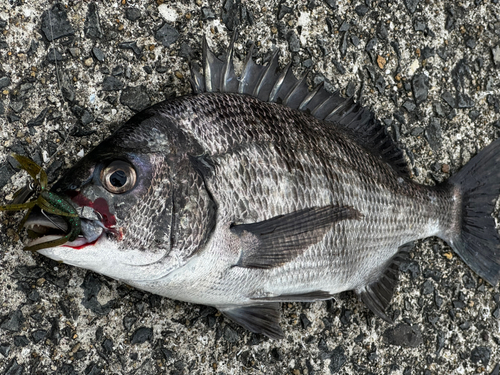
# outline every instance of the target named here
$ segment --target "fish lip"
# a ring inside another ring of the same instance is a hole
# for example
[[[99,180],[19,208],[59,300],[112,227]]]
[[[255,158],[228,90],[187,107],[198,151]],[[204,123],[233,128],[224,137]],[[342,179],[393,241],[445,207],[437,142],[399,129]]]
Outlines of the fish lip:
[[[61,238],[67,234],[70,228],[66,220],[60,216],[44,212],[40,209],[34,209],[31,213],[23,227],[30,230],[34,235],[38,236],[30,241],[27,245],[27,247],[38,245]],[[106,228],[100,219],[100,214],[96,211],[97,220],[88,219],[88,212],[86,216],[80,216],[81,226],[80,232],[78,236],[75,240],[67,242],[58,246],[65,247],[70,247],[76,249],[81,249],[87,246],[95,244],[99,240],[108,233],[114,234],[113,228]],[[83,207],[82,210],[76,210],[83,213]]]

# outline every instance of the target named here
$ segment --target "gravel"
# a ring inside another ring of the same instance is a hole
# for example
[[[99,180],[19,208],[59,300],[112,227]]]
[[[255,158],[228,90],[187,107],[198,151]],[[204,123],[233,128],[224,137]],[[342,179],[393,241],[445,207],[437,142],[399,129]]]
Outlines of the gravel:
[[[265,63],[277,47],[280,51],[282,67],[290,62],[297,73],[312,67],[311,80],[356,99],[362,90],[362,103],[372,108],[407,154],[416,181],[431,185],[445,180],[500,134],[500,9],[497,1],[350,1],[331,0],[244,2],[239,0],[166,2],[137,0],[109,2],[40,0],[35,2],[5,1],[0,4],[0,195],[2,203],[29,180],[25,173],[15,174],[7,156],[12,152],[28,155],[50,167],[52,182],[133,114],[151,104],[190,92],[189,63],[200,59],[203,34],[218,56],[225,54],[234,29],[238,32],[235,54],[239,68],[252,41],[256,44],[253,58]],[[279,342],[251,333],[229,321],[213,308],[170,300],[139,291],[105,277],[22,251],[25,234],[16,233],[22,213],[0,213],[0,373],[9,374],[236,374],[241,373],[264,374],[499,374],[500,357],[500,292],[475,276],[444,242],[434,238],[416,242],[402,267],[400,282],[387,313],[395,321],[391,325],[374,316],[351,292],[341,293],[335,301],[283,304],[281,323],[286,337]]]

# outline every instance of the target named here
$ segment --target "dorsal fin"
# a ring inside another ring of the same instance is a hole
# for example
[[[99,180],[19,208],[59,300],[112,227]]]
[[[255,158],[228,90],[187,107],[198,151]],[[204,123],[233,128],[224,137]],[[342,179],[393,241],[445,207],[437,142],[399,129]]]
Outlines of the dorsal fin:
[[[240,77],[236,75],[233,64],[235,33],[232,38],[228,52],[223,60],[218,59],[208,46],[206,37],[203,41],[203,49],[202,74],[196,64],[191,63],[191,83],[195,94],[207,92],[236,93],[251,95],[263,101],[280,103],[288,107],[309,113],[316,118],[337,127],[341,127],[352,135],[359,144],[380,157],[402,175],[409,176],[409,170],[403,153],[396,145],[384,126],[376,119],[371,111],[357,103],[351,98],[347,99],[342,97],[339,92],[330,93],[320,84],[313,91],[309,91],[306,74],[299,78],[295,77],[289,63],[283,70],[279,72],[278,51],[274,53],[267,65],[259,65],[252,60],[253,44],[250,49]]]

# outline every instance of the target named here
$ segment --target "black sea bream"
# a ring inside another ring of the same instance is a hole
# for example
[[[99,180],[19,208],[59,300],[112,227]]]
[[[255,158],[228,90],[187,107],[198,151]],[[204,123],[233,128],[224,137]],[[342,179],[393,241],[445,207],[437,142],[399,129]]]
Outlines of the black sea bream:
[[[500,188],[500,140],[494,141],[448,181],[437,186],[423,186],[412,181],[403,154],[371,112],[353,101],[328,92],[320,86],[309,92],[305,78],[297,80],[289,67],[279,72],[277,54],[265,67],[248,58],[239,77],[234,73],[232,45],[225,61],[218,60],[205,43],[202,69],[192,67],[193,94],[159,103],[137,114],[76,164],[51,190],[56,198],[70,203],[79,216],[79,227],[68,218],[34,209],[24,226],[45,235],[34,240],[29,247],[50,258],[100,273],[141,289],[174,299],[214,306],[230,318],[250,330],[276,338],[283,337],[279,324],[280,302],[325,300],[342,291],[353,290],[371,310],[383,319],[390,320],[384,312],[392,296],[404,243],[435,235],[445,240],[478,275],[493,285],[498,284],[500,269],[500,241],[492,214]],[[49,242],[63,238],[64,244],[53,247]]]

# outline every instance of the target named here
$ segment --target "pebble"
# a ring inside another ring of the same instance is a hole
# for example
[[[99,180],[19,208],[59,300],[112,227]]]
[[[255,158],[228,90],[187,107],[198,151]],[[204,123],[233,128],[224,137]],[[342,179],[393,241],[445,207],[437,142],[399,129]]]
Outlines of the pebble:
[[[278,10],[278,14],[277,16],[278,20],[282,20],[286,14],[291,14],[292,12],[292,8],[287,6],[286,5],[282,3],[279,7]]]
[[[227,28],[227,29],[232,31],[241,24],[241,16],[243,8],[241,4],[241,0],[226,0],[223,5],[221,15],[222,21]]]
[[[129,332],[137,320],[136,316],[128,315],[123,318],[123,324],[126,331]]]
[[[460,91],[458,92],[457,93],[457,101],[456,99],[457,107],[460,108],[470,108],[474,107],[475,104],[472,98],[471,98],[466,94]]]
[[[11,101],[9,106],[13,111],[17,113],[21,112],[24,106],[24,105],[23,101]]]
[[[345,32],[349,30],[350,26],[350,24],[346,21],[344,20],[341,25],[339,29],[339,32]],[[330,21],[332,22],[331,19]]]
[[[141,18],[141,12],[138,8],[134,7],[130,7],[126,9],[125,14],[126,18],[131,21],[135,21]]]
[[[335,10],[337,10],[338,9],[337,0],[324,0],[327,5],[328,5],[330,9]]]
[[[143,327],[139,327],[133,334],[131,338],[131,344],[141,344],[147,341],[152,341],[153,339],[153,332],[152,328]]]
[[[346,88],[346,96],[349,97],[353,97],[355,93],[356,87],[356,82],[355,82],[351,80],[348,84]]]
[[[428,46],[426,46],[422,49],[421,50],[421,54],[422,58],[426,60],[435,55],[435,49]]]
[[[355,11],[360,17],[363,17],[369,11],[369,7],[365,5],[361,4],[361,5],[356,6]]]
[[[377,90],[378,90],[380,94],[383,94],[385,90],[386,84],[384,77],[382,75],[378,74],[375,82],[375,86]]]
[[[122,65],[117,65],[119,66],[115,66],[112,70],[111,75],[116,76],[120,76],[124,73],[124,69]]]
[[[81,55],[81,51],[80,49],[75,47],[70,47],[72,48],[68,48],[68,50],[70,53],[72,57],[77,58]]]
[[[4,89],[4,88],[9,86],[11,82],[10,78],[5,76],[1,78],[0,79],[0,90]]]
[[[64,100],[65,100],[71,103],[75,101],[76,95],[75,87],[72,82],[67,76],[63,75],[63,77],[61,81],[61,90]]]
[[[132,42],[123,42],[118,44],[118,47],[121,49],[128,49],[133,51],[135,55],[139,57],[140,56],[142,55],[142,51],[140,47],[138,47],[136,42],[134,41]]]
[[[375,37],[371,39],[366,43],[365,49],[367,52],[371,52],[374,51],[376,46],[378,42],[378,39]]]
[[[226,325],[224,329],[224,339],[229,342],[234,343],[238,342],[239,340],[239,336],[238,334],[230,325]]]
[[[455,98],[452,94],[445,90],[441,96],[444,101],[452,108],[456,108],[457,107]]]
[[[24,347],[30,344],[30,342],[26,336],[24,335],[16,335],[18,336],[14,336],[14,340],[13,341],[15,346],[18,347]]]
[[[103,52],[100,48],[96,47],[95,46],[92,50],[92,52],[95,58],[100,62],[104,62],[105,60],[105,56]]]
[[[307,317],[305,314],[300,314],[300,321],[303,329],[306,329],[311,326],[312,323],[311,322]]]
[[[490,358],[491,354],[491,350],[489,348],[480,346],[473,349],[470,356],[470,360],[475,364],[481,363],[486,366],[488,365]]]
[[[437,118],[431,118],[429,124],[425,130],[425,135],[430,147],[436,152],[440,149],[442,140],[441,120]]]
[[[359,46],[361,42],[359,38],[354,34],[352,34],[350,35],[351,43],[356,47],[358,47]]]
[[[21,326],[25,319],[20,309],[13,311],[2,323],[1,322],[0,329],[16,332],[20,332]]]
[[[0,354],[1,354],[5,357],[7,357],[9,353],[11,348],[9,343],[3,342],[4,343],[0,343]]]
[[[102,84],[102,89],[105,91],[118,91],[124,88],[124,86],[123,82],[116,78],[112,76],[106,76],[103,81]]]
[[[94,121],[94,116],[85,108],[76,105],[72,107],[72,111],[81,123],[81,124],[85,126],[89,124],[93,121]]]
[[[155,39],[162,43],[162,45],[166,47],[170,47],[172,44],[176,42],[179,37],[179,34],[177,30],[173,27],[168,24],[164,24],[160,29],[156,31],[155,35]]]
[[[176,9],[175,9],[164,3],[158,6],[158,10],[160,14],[165,21],[173,23],[177,21],[178,15]]]
[[[387,60],[383,57],[379,55],[377,55],[377,63],[380,69],[384,69],[387,62]]]
[[[423,283],[422,288],[422,294],[425,295],[433,294],[434,292],[434,285],[432,281],[431,280],[427,280]]]
[[[426,23],[421,20],[416,19],[414,23],[414,30],[417,31],[425,32],[427,28],[427,27]]]
[[[417,7],[420,0],[405,0],[403,1],[407,9],[411,14],[415,13]]]
[[[45,338],[47,334],[47,331],[42,329],[40,329],[32,332],[31,335],[34,343],[38,343],[39,342]]]
[[[377,28],[377,35],[380,39],[385,40],[388,38],[389,34],[384,22],[380,22]]]
[[[96,299],[101,289],[101,283],[99,279],[95,274],[91,272],[87,272],[86,276],[81,286],[84,292],[84,297],[82,300],[82,305],[98,315],[105,315],[109,313],[111,309],[114,304],[114,300],[109,301],[103,305]]]
[[[102,37],[102,32],[99,19],[98,9],[95,3],[91,2],[89,4],[87,13],[84,25],[84,35],[88,38],[93,40],[98,39]]]
[[[347,355],[346,357],[345,351],[343,347],[339,345],[330,353],[329,352],[330,362],[329,368],[331,373],[333,374],[337,372],[343,367],[347,360]]]
[[[494,64],[497,68],[500,68],[500,44],[496,45],[496,46],[491,48],[492,57]],[[0,87],[1,89],[1,84]]]
[[[152,105],[148,95],[145,86],[138,86],[136,87],[128,87],[122,91],[120,98],[120,103],[127,106],[132,110],[138,112]]]
[[[289,46],[289,51],[293,53],[295,52],[295,53],[300,51],[300,40],[295,31],[290,31],[292,32],[289,32],[287,37]]]
[[[389,328],[384,332],[384,337],[388,342],[389,344],[404,347],[411,347],[415,348],[422,343],[422,338],[421,333],[419,327],[415,325],[411,326],[405,323],[401,323],[396,326]]]
[[[47,54],[47,60],[50,62],[55,62],[64,60],[62,55],[57,48],[50,48],[48,53]]]
[[[4,186],[9,182],[11,177],[14,173],[14,172],[7,163],[0,166],[0,189]]]
[[[492,315],[495,319],[499,319],[500,317],[500,306],[497,306],[495,310],[493,311]]]
[[[467,39],[465,44],[468,48],[473,49],[476,47],[477,43],[475,39],[471,37]]]
[[[442,297],[436,292],[434,294],[434,302],[436,306],[438,309],[442,306],[444,301]]]
[[[113,341],[110,339],[108,338],[104,340],[102,344],[102,347],[107,354],[111,354],[113,351]]]
[[[43,13],[41,19],[41,29],[44,35],[49,41],[53,41],[60,38],[64,37],[73,36],[75,32],[72,26],[68,20],[67,14],[62,4],[57,4],[52,7],[52,10],[48,10]]]
[[[16,358],[13,358],[7,366],[5,371],[4,374],[5,375],[20,375],[24,374],[24,367],[23,365],[19,365]]]
[[[216,15],[212,8],[205,6],[201,8],[201,19],[205,21],[207,20],[211,20],[216,18]]]
[[[413,76],[411,81],[412,87],[413,96],[416,104],[418,105],[422,103],[426,100],[428,96],[429,84],[429,80],[426,74],[420,73]]]
[[[415,102],[408,100],[403,104],[403,108],[407,110],[409,112],[413,112],[416,108]]]
[[[341,54],[344,57],[346,55],[348,46],[347,43],[348,32],[344,32],[343,36],[342,36],[339,49]]]

